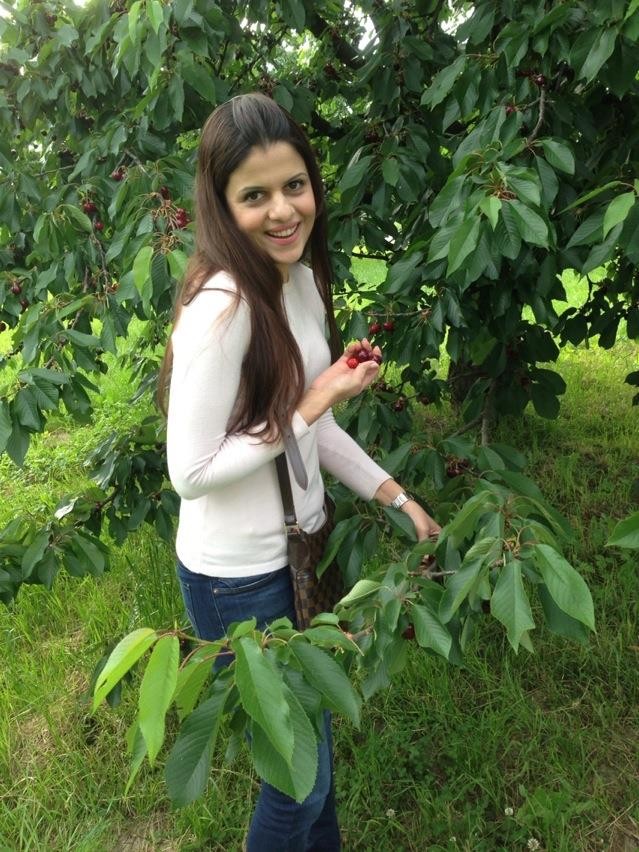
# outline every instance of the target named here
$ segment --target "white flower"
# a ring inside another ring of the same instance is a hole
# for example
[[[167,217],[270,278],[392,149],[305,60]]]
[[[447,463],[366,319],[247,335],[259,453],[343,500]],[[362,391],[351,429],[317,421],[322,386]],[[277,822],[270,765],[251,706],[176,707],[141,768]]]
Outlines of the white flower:
[[[449,838],[449,842],[456,844],[457,840],[456,836],[452,836]]]
[[[514,809],[511,807],[506,807],[504,810],[504,815],[508,817],[510,817],[514,815]]]
[[[394,818],[396,814],[395,810],[391,808],[388,808],[386,812],[386,817],[390,819]]]
[[[539,842],[536,838],[532,837],[527,841],[527,847],[528,849],[533,851],[533,852],[540,849],[540,844]]]

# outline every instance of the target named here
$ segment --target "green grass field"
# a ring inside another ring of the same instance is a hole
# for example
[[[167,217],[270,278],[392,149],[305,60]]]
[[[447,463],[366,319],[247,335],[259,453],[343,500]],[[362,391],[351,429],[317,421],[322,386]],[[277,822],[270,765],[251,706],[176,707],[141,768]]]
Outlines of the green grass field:
[[[636,510],[639,496],[631,490],[639,468],[637,409],[630,406],[632,391],[622,380],[639,362],[639,347],[622,338],[612,351],[567,347],[558,366],[569,386],[558,421],[544,421],[528,410],[522,419],[499,422],[495,437],[526,452],[530,472],[551,502],[568,516],[577,534],[570,557],[588,581],[594,596],[598,630],[586,649],[539,629],[534,638],[537,654],[513,654],[499,625],[487,623],[477,636],[464,668],[458,669],[412,648],[409,665],[389,690],[377,695],[364,709],[362,730],[336,720],[336,779],[345,852],[548,850],[559,852],[639,849],[639,766],[637,750],[639,691],[638,587],[636,554],[604,546],[615,521]],[[170,549],[148,531],[141,531],[114,553],[112,570],[103,579],[58,577],[51,593],[35,585],[23,588],[14,607],[0,610],[0,851],[165,852],[172,850],[239,850],[258,782],[244,754],[227,767],[219,750],[206,799],[180,811],[172,811],[163,786],[162,765],[144,769],[128,795],[123,795],[128,772],[124,733],[133,717],[134,692],[129,689],[117,711],[104,707],[91,717],[86,694],[91,671],[107,642],[142,624],[163,627],[183,618]],[[0,525],[20,510],[42,515],[87,480],[82,463],[88,449],[111,431],[142,418],[146,404],[130,407],[128,374],[116,364],[102,382],[93,425],[79,428],[61,416],[31,449],[24,469],[17,472],[5,458],[0,463]],[[451,409],[421,409],[416,427],[434,440],[458,426]],[[571,289],[572,298],[579,299],[579,283]]]

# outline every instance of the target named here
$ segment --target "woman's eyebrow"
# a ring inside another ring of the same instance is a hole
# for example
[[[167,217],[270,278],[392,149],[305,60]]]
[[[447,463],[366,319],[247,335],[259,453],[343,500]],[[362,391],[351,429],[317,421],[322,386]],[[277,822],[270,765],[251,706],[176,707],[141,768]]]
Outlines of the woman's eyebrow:
[[[259,191],[263,191],[265,188],[262,186],[254,185],[256,186],[249,186],[241,188],[239,191],[240,194],[244,194],[248,192]],[[284,181],[283,185],[287,184],[298,178],[307,176],[307,172],[300,172],[288,178]]]

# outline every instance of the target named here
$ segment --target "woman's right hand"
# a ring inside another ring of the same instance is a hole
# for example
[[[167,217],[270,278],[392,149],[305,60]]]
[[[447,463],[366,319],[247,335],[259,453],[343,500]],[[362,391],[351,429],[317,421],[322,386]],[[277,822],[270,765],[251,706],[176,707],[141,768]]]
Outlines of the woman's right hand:
[[[381,351],[379,346],[374,346],[365,338],[360,341],[349,344],[341,357],[315,379],[310,386],[310,390],[318,390],[330,394],[333,399],[333,404],[356,396],[364,390],[373,382],[379,371],[379,364],[371,357],[375,354],[381,362]],[[362,349],[367,350],[372,360],[361,361],[356,368],[351,368],[347,361]]]

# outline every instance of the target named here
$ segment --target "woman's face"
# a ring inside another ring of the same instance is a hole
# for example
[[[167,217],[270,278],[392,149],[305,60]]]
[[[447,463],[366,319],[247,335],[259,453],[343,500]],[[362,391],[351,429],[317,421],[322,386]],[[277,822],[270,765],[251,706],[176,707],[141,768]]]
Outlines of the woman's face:
[[[289,265],[300,260],[314,225],[316,212],[316,205],[314,195],[304,160],[288,142],[273,142],[265,148],[254,146],[246,158],[230,176],[225,194],[229,209],[238,227],[243,231],[274,260],[281,272],[283,281],[287,282]]]

